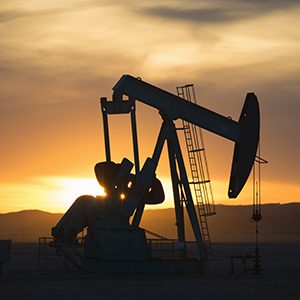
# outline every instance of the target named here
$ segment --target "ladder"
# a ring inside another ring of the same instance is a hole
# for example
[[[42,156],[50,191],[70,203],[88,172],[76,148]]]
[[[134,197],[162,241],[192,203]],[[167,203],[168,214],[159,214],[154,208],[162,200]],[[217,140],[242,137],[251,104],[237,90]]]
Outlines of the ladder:
[[[194,195],[196,202],[197,211],[206,255],[208,259],[212,259],[212,249],[210,237],[207,220],[207,217],[216,214],[209,174],[207,160],[204,145],[202,130],[194,125],[182,119],[182,127],[184,134],[186,146],[190,167],[191,177],[192,181],[188,183],[193,186]],[[196,104],[197,103],[193,84],[187,84],[187,85],[176,87],[177,95],[185,100]]]

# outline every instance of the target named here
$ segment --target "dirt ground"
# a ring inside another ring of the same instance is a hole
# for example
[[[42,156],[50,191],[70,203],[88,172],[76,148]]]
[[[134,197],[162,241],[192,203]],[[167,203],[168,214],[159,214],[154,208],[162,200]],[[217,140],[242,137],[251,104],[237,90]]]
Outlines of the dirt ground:
[[[214,260],[211,264],[209,270],[206,274],[192,275],[167,275],[163,274],[155,275],[95,275],[81,274],[74,272],[67,272],[62,263],[55,257],[48,260],[47,274],[41,274],[40,270],[45,268],[43,260],[39,270],[38,244],[13,244],[11,261],[4,265],[4,273],[0,281],[0,299],[75,299],[197,299],[300,299],[300,244],[264,244],[260,247],[263,271],[261,275],[256,275],[250,271],[244,272],[242,261],[238,260],[234,261],[234,271],[232,275],[229,256],[238,256],[254,253],[254,246],[249,244],[214,244]],[[248,260],[246,268],[252,268],[253,262]]]

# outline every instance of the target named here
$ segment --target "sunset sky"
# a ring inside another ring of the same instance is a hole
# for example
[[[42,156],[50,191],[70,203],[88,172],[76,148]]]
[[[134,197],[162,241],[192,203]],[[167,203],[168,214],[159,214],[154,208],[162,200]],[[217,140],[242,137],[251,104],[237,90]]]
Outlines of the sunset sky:
[[[99,189],[92,169],[96,163],[105,160],[99,98],[103,96],[111,97],[111,89],[122,74],[130,74],[174,93],[176,86],[191,83],[195,84],[198,101],[202,106],[234,119],[238,118],[247,92],[255,92],[259,99],[261,108],[261,155],[270,162],[262,168],[262,203],[300,202],[300,89],[300,2],[291,0],[252,1],[240,0],[221,1],[217,0],[196,1],[138,0],[123,1],[79,0],[75,1],[35,0],[19,1],[11,0],[0,2],[0,77],[0,127],[1,149],[0,213],[25,209],[39,209],[55,212],[64,212],[80,194],[97,194]],[[233,143],[206,131],[205,138],[209,166],[216,203],[231,204],[248,204],[252,202],[251,181],[237,200],[227,200],[227,192],[232,155]],[[138,103],[137,114],[141,161],[152,154],[161,121],[157,111]],[[132,159],[132,148],[129,132],[129,118],[125,116],[115,116],[110,118],[113,161],[118,162],[125,156]],[[172,206],[168,165],[165,152],[157,173],[162,180],[167,196],[165,203],[156,208]]]

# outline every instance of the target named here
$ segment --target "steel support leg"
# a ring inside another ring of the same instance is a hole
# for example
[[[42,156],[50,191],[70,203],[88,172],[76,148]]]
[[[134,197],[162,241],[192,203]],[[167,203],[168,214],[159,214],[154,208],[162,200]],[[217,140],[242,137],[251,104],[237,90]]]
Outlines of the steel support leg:
[[[157,165],[159,161],[164,144],[167,134],[167,127],[165,123],[166,122],[164,122],[161,128],[153,154],[151,160]],[[138,227],[142,216],[145,204],[140,198],[140,202],[136,211],[132,222],[132,226],[134,227]]]
[[[176,224],[177,228],[178,240],[182,242],[186,242],[185,241],[184,220],[183,205],[180,200],[179,187],[180,182],[178,176],[176,165],[176,162],[175,155],[169,140],[167,142],[169,159],[170,169],[172,184],[173,193],[175,210],[176,218]]]
[[[130,113],[131,121],[131,126],[132,134],[133,146],[134,156],[135,170],[137,176],[140,170],[139,157],[138,143],[137,130],[136,121],[135,106],[135,102],[133,99],[133,105],[132,109]]]
[[[102,114],[103,118],[103,122],[104,138],[105,145],[106,161],[111,161],[110,144],[109,135],[108,122],[108,118],[107,113],[105,108],[105,104],[107,101],[107,99],[106,98],[102,98],[100,99]]]
[[[178,165],[181,180],[183,185],[186,198],[186,207],[196,241],[199,253],[204,262],[206,259],[205,251],[204,249],[204,245],[196,212],[194,205],[190,188],[182,154],[175,127],[174,123],[171,120],[169,123],[169,134],[168,139],[172,145],[176,158]]]

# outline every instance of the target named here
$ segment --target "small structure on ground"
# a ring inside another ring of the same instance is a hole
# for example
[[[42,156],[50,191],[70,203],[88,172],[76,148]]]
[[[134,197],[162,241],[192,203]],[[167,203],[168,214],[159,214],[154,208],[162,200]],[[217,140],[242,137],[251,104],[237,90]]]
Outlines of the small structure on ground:
[[[4,275],[3,274],[3,264],[8,262],[10,260],[11,254],[11,240],[0,240],[0,276]]]

